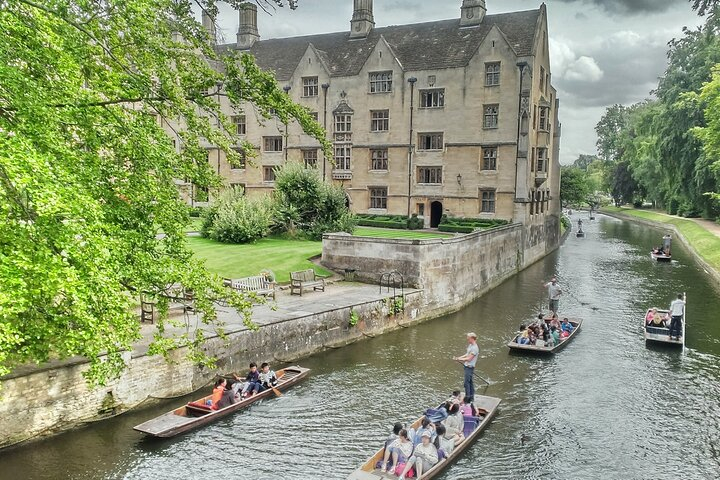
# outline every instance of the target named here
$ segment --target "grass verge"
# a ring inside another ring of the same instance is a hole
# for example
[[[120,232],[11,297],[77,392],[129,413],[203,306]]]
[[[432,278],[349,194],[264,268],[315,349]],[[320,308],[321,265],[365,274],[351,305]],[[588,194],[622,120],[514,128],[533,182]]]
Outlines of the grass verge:
[[[289,272],[312,268],[320,275],[331,275],[329,271],[312,263],[309,258],[322,254],[322,243],[313,241],[293,240],[272,237],[259,240],[252,244],[226,244],[203,238],[191,237],[187,239],[190,247],[198,258],[205,260],[207,268],[212,272],[223,277],[232,278],[240,278],[257,275],[263,270],[269,269],[275,273],[277,282],[289,282]]]
[[[716,270],[720,272],[720,238],[697,223],[692,220],[671,216],[656,212],[636,209],[608,206],[601,209],[610,213],[619,213],[624,215],[631,216],[663,224],[672,224],[680,231],[687,241],[698,253],[702,258]]]

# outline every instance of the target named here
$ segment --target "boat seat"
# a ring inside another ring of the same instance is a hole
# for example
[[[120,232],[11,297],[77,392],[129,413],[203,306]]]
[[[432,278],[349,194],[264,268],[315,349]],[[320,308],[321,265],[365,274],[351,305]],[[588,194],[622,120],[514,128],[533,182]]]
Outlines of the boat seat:
[[[212,409],[206,405],[196,402],[189,402],[186,406],[186,411],[190,414],[194,416],[202,416],[212,412]]]
[[[473,416],[464,416],[464,421],[463,436],[467,437],[475,430],[480,422],[480,418]]]

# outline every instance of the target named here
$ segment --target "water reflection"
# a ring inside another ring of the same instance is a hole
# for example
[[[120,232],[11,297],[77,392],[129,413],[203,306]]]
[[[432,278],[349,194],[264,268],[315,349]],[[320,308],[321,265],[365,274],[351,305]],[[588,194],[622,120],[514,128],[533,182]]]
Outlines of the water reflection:
[[[342,479],[372,452],[395,420],[409,421],[462,383],[462,369],[449,358],[464,351],[464,332],[474,330],[480,334],[479,373],[493,381],[486,393],[504,398],[498,418],[442,479],[509,478],[615,479],[620,478],[717,478],[720,467],[720,417],[716,413],[719,395],[720,324],[715,316],[720,309],[719,293],[677,243],[673,252],[676,262],[667,265],[651,262],[648,252],[663,232],[601,216],[595,221],[584,220],[585,239],[570,236],[562,250],[538,263],[457,314],[316,356],[301,362],[314,370],[308,380],[277,399],[266,401],[200,430],[171,440],[144,439],[130,427],[179,404],[180,400],[0,454],[0,479],[178,479],[229,476],[241,479]],[[505,344],[520,323],[534,317],[546,298],[542,283],[556,272],[565,291],[560,312],[585,318],[582,333],[556,357],[543,358],[509,355]],[[645,348],[639,324],[647,305],[665,306],[679,291],[688,291],[687,351]]]

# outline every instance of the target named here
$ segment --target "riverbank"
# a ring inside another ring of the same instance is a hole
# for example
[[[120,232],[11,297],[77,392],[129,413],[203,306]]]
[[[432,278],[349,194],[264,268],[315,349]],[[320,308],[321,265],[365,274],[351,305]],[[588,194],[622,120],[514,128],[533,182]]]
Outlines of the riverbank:
[[[601,212],[614,217],[636,222],[657,228],[670,229],[708,273],[720,284],[720,226],[709,221],[672,216],[661,212],[629,208],[603,207]],[[659,243],[659,239],[647,239],[651,242],[655,240],[655,243]],[[647,247],[651,249],[652,243]]]

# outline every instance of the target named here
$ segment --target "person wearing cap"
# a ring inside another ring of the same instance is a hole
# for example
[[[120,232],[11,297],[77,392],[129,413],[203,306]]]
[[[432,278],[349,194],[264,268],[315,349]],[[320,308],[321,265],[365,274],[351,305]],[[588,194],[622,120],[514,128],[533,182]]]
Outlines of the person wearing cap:
[[[412,455],[409,459],[399,477],[399,480],[405,480],[405,476],[410,469],[414,467],[416,474],[418,480],[422,479],[423,472],[430,470],[439,460],[436,446],[431,441],[431,434],[428,430],[422,433],[421,439],[421,443],[415,447]]]
[[[455,357],[454,360],[462,362],[464,366],[464,383],[465,397],[469,403],[474,400],[474,395],[475,391],[473,382],[474,370],[479,353],[479,349],[477,345],[477,335],[473,332],[469,332],[467,335],[468,347],[465,355],[459,357]]]

